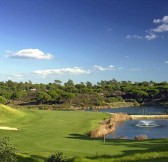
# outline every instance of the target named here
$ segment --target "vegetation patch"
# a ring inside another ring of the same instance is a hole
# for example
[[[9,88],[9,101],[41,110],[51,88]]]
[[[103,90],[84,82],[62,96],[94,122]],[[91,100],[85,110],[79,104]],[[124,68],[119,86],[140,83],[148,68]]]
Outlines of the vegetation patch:
[[[9,80],[5,82],[1,82],[0,93],[0,103],[5,104],[11,104],[22,107],[28,107],[32,108],[32,105],[40,108],[41,109],[48,109],[52,110],[65,108],[74,108],[78,109],[93,108],[97,109],[100,108],[112,108],[133,106],[146,105],[167,105],[168,99],[168,82],[155,83],[157,82],[137,82],[133,83],[129,81],[122,81],[120,82],[114,79],[110,80],[103,80],[94,84],[90,82],[83,82],[76,84],[71,80],[69,80],[62,85],[60,80],[56,80],[52,83],[46,84],[39,83],[41,84],[34,84],[30,81],[25,83],[21,82],[19,83]],[[46,106],[40,106],[44,104]]]
[[[89,134],[91,138],[102,137],[107,134],[111,133],[111,132],[115,131],[116,127],[119,122],[122,122],[126,120],[130,119],[130,116],[126,114],[122,113],[113,113],[111,117],[107,119],[102,121],[101,123],[100,121],[100,125],[99,128],[96,129],[91,131]]]
[[[134,139],[137,140],[145,140],[149,138],[145,135],[138,135],[140,136],[135,136]]]
[[[0,162],[17,162],[17,158],[16,151],[17,151],[16,147],[12,144],[11,143],[9,137],[5,137],[1,139],[0,140]]]

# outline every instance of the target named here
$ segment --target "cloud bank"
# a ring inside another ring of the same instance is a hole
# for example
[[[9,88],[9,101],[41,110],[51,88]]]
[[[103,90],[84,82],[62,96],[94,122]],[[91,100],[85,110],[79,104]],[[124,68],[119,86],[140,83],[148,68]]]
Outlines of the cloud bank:
[[[107,66],[109,67],[105,67],[98,65],[94,65],[92,68],[86,69],[80,67],[64,68],[53,69],[39,70],[34,71],[33,74],[38,75],[43,77],[54,75],[79,75],[88,74],[92,73],[96,71],[103,71],[101,72],[110,71],[121,70],[121,68],[116,68],[112,65]]]
[[[36,74],[44,76],[51,75],[63,75],[65,74],[74,75],[89,74],[90,72],[89,70],[85,70],[79,67],[74,67],[72,68],[67,68],[55,69],[41,70],[34,71],[33,73]]]
[[[16,81],[23,80],[29,80],[33,78],[36,79],[39,77],[42,78],[53,77],[57,76],[55,77],[73,76],[87,75],[92,74],[95,72],[99,72],[114,71],[123,69],[121,68],[117,68],[112,65],[105,67],[99,65],[95,65],[87,69],[81,67],[63,68],[48,69],[40,70],[36,70],[32,72],[23,73],[17,74],[0,74],[0,78],[2,79],[9,80],[18,80]]]

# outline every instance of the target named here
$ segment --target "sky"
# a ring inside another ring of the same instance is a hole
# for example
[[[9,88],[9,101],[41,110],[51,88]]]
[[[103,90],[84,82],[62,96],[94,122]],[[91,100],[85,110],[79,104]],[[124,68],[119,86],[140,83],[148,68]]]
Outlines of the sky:
[[[157,82],[168,81],[168,0],[0,0],[0,81],[5,81],[10,80],[18,82],[25,82],[30,80],[34,83],[51,83],[55,80],[60,80],[65,83],[69,78],[76,83],[89,81],[95,83],[104,80],[110,80],[114,78],[119,81],[130,81],[134,82],[149,81],[153,81]]]

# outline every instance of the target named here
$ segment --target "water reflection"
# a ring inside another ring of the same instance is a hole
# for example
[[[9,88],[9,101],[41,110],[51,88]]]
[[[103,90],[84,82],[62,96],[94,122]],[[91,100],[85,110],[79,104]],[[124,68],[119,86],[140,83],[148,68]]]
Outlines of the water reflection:
[[[167,107],[163,107],[149,106],[151,107],[147,106],[142,106],[144,107],[135,107],[119,108],[113,108],[101,109],[98,111],[103,112],[107,112],[116,113],[121,112],[126,113],[130,115],[155,115],[168,114],[168,109]]]

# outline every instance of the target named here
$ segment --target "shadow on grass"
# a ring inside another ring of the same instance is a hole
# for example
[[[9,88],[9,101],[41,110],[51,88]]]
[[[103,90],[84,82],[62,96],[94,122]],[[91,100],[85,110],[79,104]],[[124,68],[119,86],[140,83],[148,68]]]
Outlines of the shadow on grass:
[[[115,161],[130,161],[137,162],[141,161],[146,162],[152,162],[150,161],[157,162],[167,162],[168,156],[168,139],[164,139],[156,140],[153,139],[149,140],[138,141],[134,140],[107,140],[105,144],[104,142],[104,145],[110,145],[127,146],[128,148],[128,150],[124,150],[121,155],[98,155],[90,157],[86,157],[87,159],[96,160],[105,159]],[[129,150],[129,148],[135,148],[135,150]],[[139,150],[142,149],[144,150]]]
[[[69,134],[69,136],[67,138],[77,139],[82,140],[91,140],[91,138],[89,136],[80,134]]]
[[[123,150],[120,155],[98,155],[86,157],[88,159],[98,161],[105,160],[109,161],[110,159],[113,161],[129,161],[138,162],[140,161],[147,162],[151,161],[156,162],[167,162],[168,156],[168,139],[152,139],[137,141],[139,140],[133,140],[113,139],[106,139],[106,141],[104,144],[103,139],[104,138],[90,138],[89,136],[80,134],[71,134],[66,138],[69,138],[81,140],[90,140],[88,141],[95,140],[102,141],[102,146],[107,146],[111,145],[113,148],[113,146],[117,146],[121,147],[123,146],[127,148],[127,150]],[[158,154],[157,155],[157,156],[154,155]]]
[[[17,159],[17,162],[37,162],[42,161],[42,162],[46,161],[46,158],[45,158],[41,156],[36,155],[24,156],[19,155]]]
[[[145,156],[144,158],[139,156],[140,157],[134,157],[136,158],[132,157],[135,155],[133,153],[131,158],[131,156],[126,158],[121,158],[123,157],[119,158],[113,157],[114,156],[104,155],[96,157],[85,157],[89,160],[93,160],[91,161],[93,162],[94,159],[95,161],[96,162],[100,161],[107,162],[105,161],[110,162],[152,162],[150,161],[155,162],[167,162],[168,160],[167,160],[168,158],[166,157],[148,157],[148,158],[147,160]]]
[[[95,141],[103,141],[103,138],[91,138],[89,135],[85,134],[87,135],[81,134],[69,134],[69,136],[65,138],[75,139],[82,140]]]

